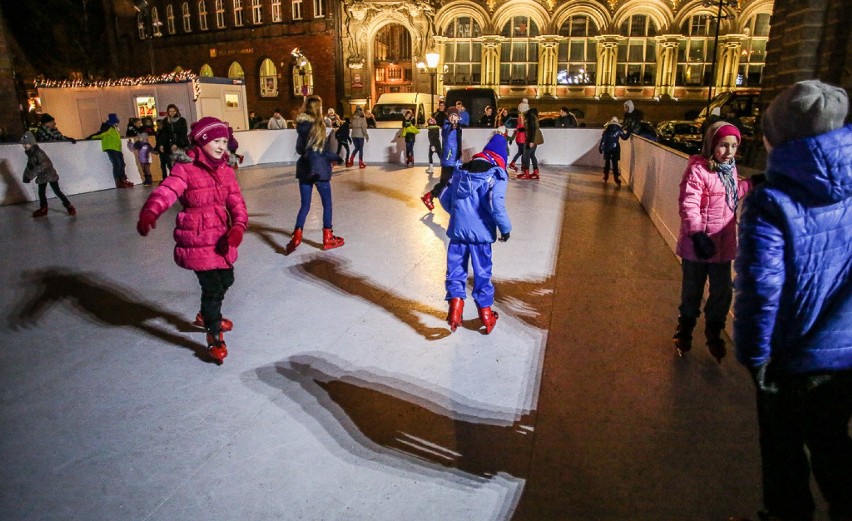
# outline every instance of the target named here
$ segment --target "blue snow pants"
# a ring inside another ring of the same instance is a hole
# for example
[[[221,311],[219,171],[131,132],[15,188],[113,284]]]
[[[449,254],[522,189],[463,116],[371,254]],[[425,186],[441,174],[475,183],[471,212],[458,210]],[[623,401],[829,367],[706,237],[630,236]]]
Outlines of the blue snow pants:
[[[447,250],[446,295],[446,300],[457,298],[466,299],[466,286],[468,275],[468,263],[472,264],[474,275],[474,288],[472,294],[473,299],[478,307],[489,307],[493,305],[494,299],[494,287],[491,281],[492,273],[492,243],[462,243],[451,240]]]

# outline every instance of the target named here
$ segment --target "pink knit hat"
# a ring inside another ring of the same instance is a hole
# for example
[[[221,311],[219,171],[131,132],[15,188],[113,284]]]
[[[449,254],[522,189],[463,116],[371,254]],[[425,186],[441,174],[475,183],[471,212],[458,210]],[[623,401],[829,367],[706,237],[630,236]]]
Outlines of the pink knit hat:
[[[220,138],[229,139],[229,134],[228,125],[217,118],[211,117],[204,117],[191,125],[191,129],[189,135],[190,139],[199,146],[203,146],[211,141]]]

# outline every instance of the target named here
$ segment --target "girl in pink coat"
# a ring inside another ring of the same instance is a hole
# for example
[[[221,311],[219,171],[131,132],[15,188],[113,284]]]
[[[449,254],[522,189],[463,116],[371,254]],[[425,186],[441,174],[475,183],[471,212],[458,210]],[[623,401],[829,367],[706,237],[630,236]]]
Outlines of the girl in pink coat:
[[[721,121],[710,126],[705,135],[701,154],[692,156],[684,173],[680,186],[679,204],[681,223],[676,252],[682,259],[682,287],[679,322],[673,339],[680,356],[691,348],[692,333],[700,313],[700,306],[706,282],[709,278],[709,294],[705,306],[705,334],[710,352],[720,363],[726,352],[725,343],[721,336],[732,300],[732,282],[731,265],[737,251],[736,211],[738,203],[751,187],[751,181],[738,179],[734,157],[741,139],[740,133],[734,125]]]
[[[247,226],[247,211],[234,171],[228,164],[227,148],[229,136],[228,124],[212,117],[205,117],[192,125],[189,137],[194,146],[187,152],[187,161],[175,164],[169,177],[151,194],[141,210],[137,227],[138,232],[144,237],[155,226],[157,218],[178,200],[183,207],[177,216],[174,237],[176,244],[173,257],[178,266],[194,271],[201,286],[201,309],[196,319],[196,325],[203,325],[207,333],[208,352],[213,360],[220,364],[228,354],[222,333],[231,330],[233,324],[221,316],[221,307],[226,292],[234,281],[233,265],[238,255],[237,249],[241,242]]]

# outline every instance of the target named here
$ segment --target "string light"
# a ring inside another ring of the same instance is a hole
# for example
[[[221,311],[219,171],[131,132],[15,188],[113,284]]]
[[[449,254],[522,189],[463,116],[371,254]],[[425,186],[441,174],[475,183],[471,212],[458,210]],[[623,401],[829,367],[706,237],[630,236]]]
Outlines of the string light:
[[[34,82],[35,88],[77,88],[127,86],[173,83],[179,83],[192,82],[194,89],[194,96],[193,101],[196,101],[200,95],[200,86],[199,77],[195,74],[188,70],[178,72],[173,72],[160,75],[149,75],[138,77],[125,77],[117,79],[98,80],[94,81],[80,80],[59,80],[39,79]]]

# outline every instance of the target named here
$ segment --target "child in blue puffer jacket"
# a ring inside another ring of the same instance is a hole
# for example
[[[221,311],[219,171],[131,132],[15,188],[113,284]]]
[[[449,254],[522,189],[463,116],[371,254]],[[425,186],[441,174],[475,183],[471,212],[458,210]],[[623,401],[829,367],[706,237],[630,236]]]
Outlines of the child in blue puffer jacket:
[[[494,287],[491,281],[492,269],[492,244],[497,238],[497,229],[499,229],[501,242],[507,241],[510,235],[511,223],[504,204],[508,176],[506,170],[507,142],[504,136],[497,134],[492,137],[481,153],[476,154],[470,162],[457,165],[446,188],[439,197],[440,203],[450,216],[447,234],[450,239],[447,255],[446,290],[446,299],[449,303],[448,322],[453,332],[461,325],[468,274],[468,259],[474,270],[474,288],[472,294],[478,309],[478,313],[486,334],[491,333],[499,315],[491,310],[494,300]]]

